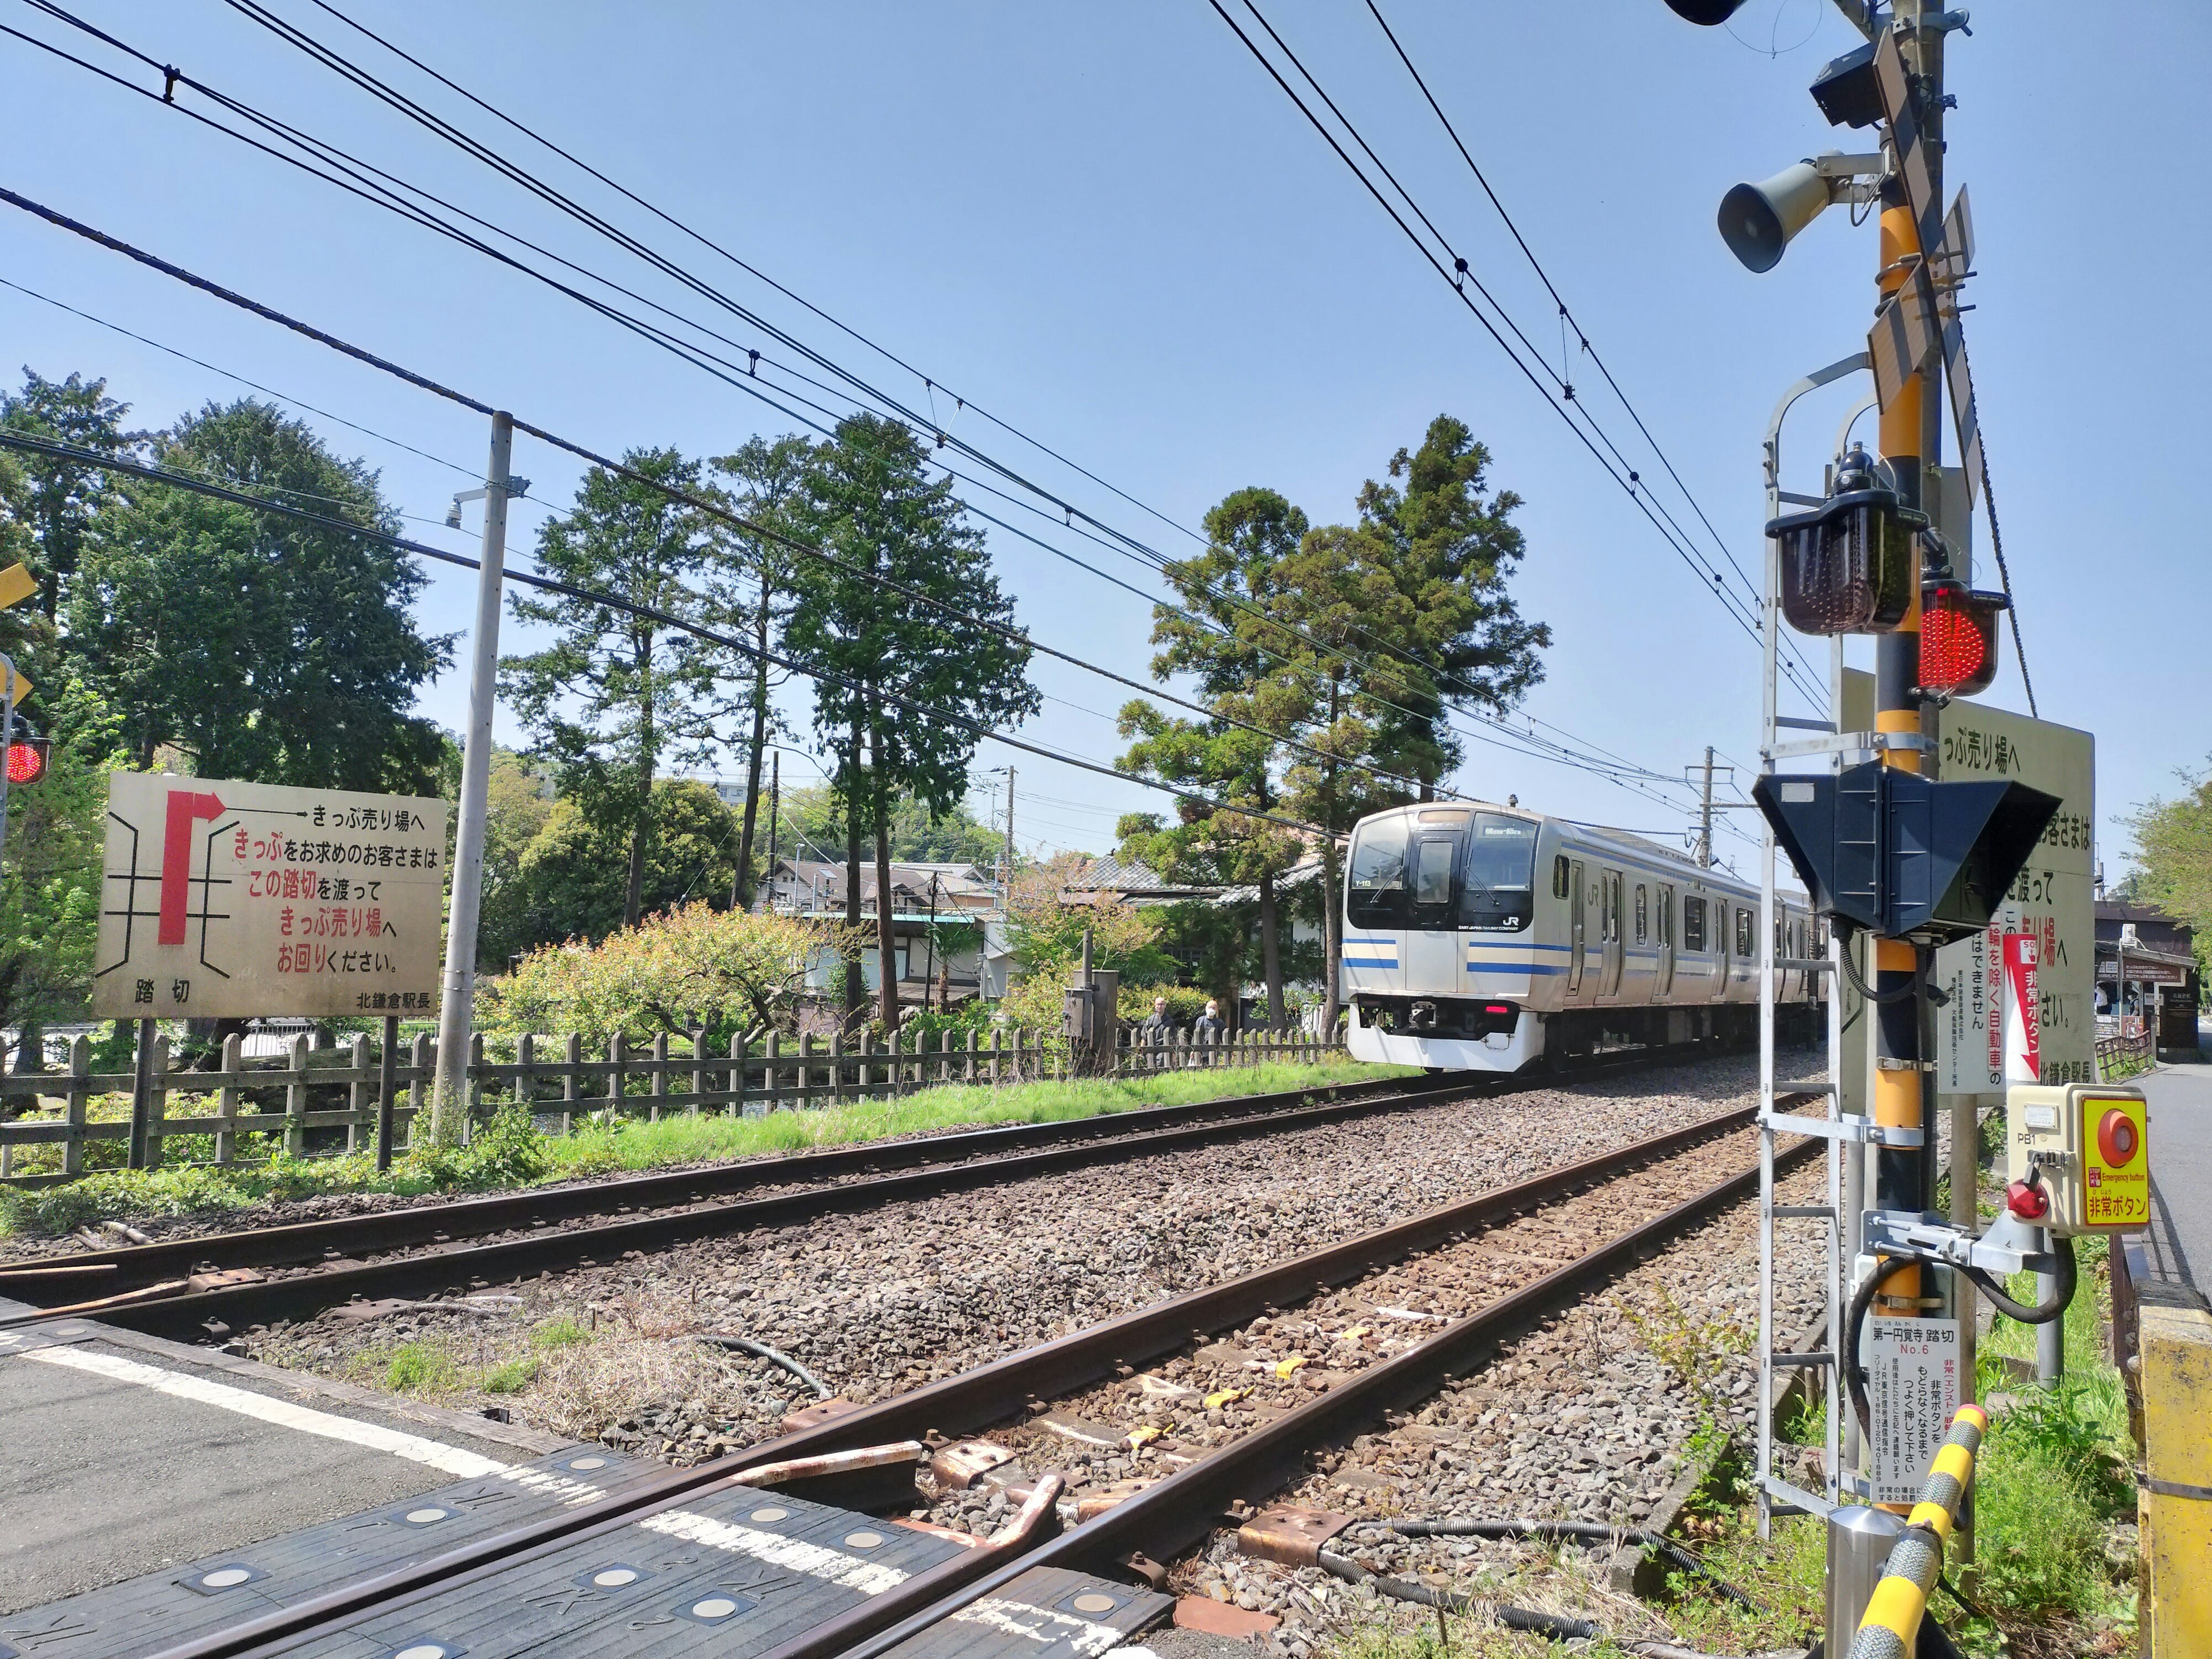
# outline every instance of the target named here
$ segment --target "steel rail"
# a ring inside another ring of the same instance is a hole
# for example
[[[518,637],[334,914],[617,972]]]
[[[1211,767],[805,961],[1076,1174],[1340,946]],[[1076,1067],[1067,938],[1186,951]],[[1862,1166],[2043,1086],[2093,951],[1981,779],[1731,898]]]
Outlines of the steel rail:
[[[968,1585],[963,1590],[842,1651],[842,1659],[877,1659],[1023,1574],[1040,1567],[1108,1572],[1135,1553],[1167,1560],[1212,1531],[1235,1502],[1254,1504],[1304,1474],[1310,1451],[1341,1441],[1388,1412],[1422,1400],[1513,1334],[1634,1261],[1640,1255],[1699,1224],[1721,1207],[1755,1192],[1760,1172],[1756,1163],[1568,1264],[1456,1322],[1421,1345],[1367,1369],[1327,1393]],[[1822,1141],[1808,1138],[1776,1159],[1777,1168],[1791,1167],[1823,1149]],[[764,1659],[794,1659],[780,1649]]]
[[[1553,1085],[1559,1080],[1517,1076],[1472,1088],[1463,1080],[1413,1079],[1405,1086],[1311,1106],[1263,1107],[1223,1118],[1131,1133],[1091,1133],[1067,1144],[809,1188],[756,1199],[705,1203],[581,1227],[535,1231],[525,1237],[196,1291],[174,1276],[144,1287],[143,1299],[72,1301],[0,1320],[0,1330],[30,1326],[51,1318],[90,1316],[155,1335],[192,1336],[309,1315],[351,1300],[408,1297],[459,1285],[506,1283],[536,1273],[610,1262],[633,1250],[651,1250],[758,1227],[781,1225],[1084,1167],[1241,1139],[1281,1133],[1474,1094],[1490,1097]],[[467,1206],[432,1206],[397,1213],[434,1224]],[[0,1285],[29,1300],[56,1279],[27,1278]],[[787,1170],[799,1158],[748,1167]],[[934,1139],[943,1141],[1001,1133],[988,1130]],[[481,1201],[509,1206],[530,1194]],[[1279,1103],[1289,1094],[1246,1097]]]
[[[1755,1109],[1748,1104],[1654,1136],[1212,1286],[1200,1289],[914,1390],[866,1405],[746,1449],[749,1465],[817,1457],[936,1432],[952,1437],[987,1427],[1036,1398],[1069,1392],[1104,1381],[1121,1364],[1143,1360],[1247,1321],[1272,1305],[1284,1305],[1467,1231],[1634,1171],[1753,1121]],[[612,1528],[731,1477],[710,1463],[672,1470],[590,1505],[458,1547],[444,1554],[270,1612],[248,1624],[211,1633],[160,1659],[232,1659],[331,1626],[372,1607],[386,1607],[434,1591],[462,1577],[478,1578],[592,1528]]]
[[[830,1181],[981,1158],[1055,1143],[1121,1139],[1191,1122],[1277,1114],[1315,1102],[1337,1103],[1376,1090],[1376,1105],[1447,1090],[1430,1078],[1367,1080],[1127,1111],[1071,1121],[1000,1126],[823,1149],[550,1188],[502,1194],[445,1205],[428,1204],[368,1214],[92,1250],[55,1260],[0,1265],[0,1291],[63,1268],[110,1273],[102,1288],[121,1291],[179,1277],[206,1266],[223,1269],[316,1261],[328,1255],[409,1248],[533,1224],[631,1210],[681,1206],[764,1186]]]

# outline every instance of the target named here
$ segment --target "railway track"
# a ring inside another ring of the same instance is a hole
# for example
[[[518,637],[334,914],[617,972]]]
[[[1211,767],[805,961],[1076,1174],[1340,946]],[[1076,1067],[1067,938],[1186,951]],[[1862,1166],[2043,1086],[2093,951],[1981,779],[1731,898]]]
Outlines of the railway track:
[[[219,1337],[254,1324],[301,1318],[348,1301],[404,1298],[609,1262],[718,1235],[805,1221],[1106,1163],[1310,1128],[1458,1098],[1493,1097],[1685,1060],[1674,1054],[1609,1055],[1562,1075],[1405,1079],[1257,1095],[1063,1122],[998,1127],[288,1225],[177,1239],[0,1268],[0,1294],[39,1310],[0,1320],[0,1331],[58,1316],[87,1315],[155,1335]]]
[[[1310,1454],[1428,1395],[1509,1339],[1756,1189],[1750,1108],[1726,1112],[1119,1317],[927,1386],[859,1407],[803,1413],[789,1431],[745,1455],[746,1466],[803,1467],[876,1449],[936,1449],[939,1476],[990,1457],[963,1440],[1018,1418],[1032,1448],[1065,1431],[1039,1419],[1108,1414],[1101,1390],[1148,1391],[1140,1366],[1242,1365],[1218,1340],[1325,1298],[1400,1297],[1409,1273],[1434,1287],[1455,1281],[1460,1300],[1417,1339],[1331,1354],[1319,1387],[1280,1361],[1267,1368],[1273,1401],[1204,1399],[1211,1433],[1154,1454],[1158,1477],[1079,1504],[1080,1524],[1061,1533],[1046,1512],[1062,1492],[1059,1477],[1036,1469],[1020,1487],[1017,1522],[992,1540],[890,1583],[834,1617],[744,1650],[794,1659],[965,1650],[942,1639],[948,1621],[964,1620],[963,1641],[1016,1584],[1128,1582],[1131,1566],[1166,1560],[1304,1473]],[[618,1491],[381,1572],[371,1572],[163,1650],[161,1659],[232,1659],[246,1654],[361,1652],[363,1630],[434,1629],[508,1574],[596,1549],[604,1553],[641,1528],[661,1530],[734,1488],[726,1464],[643,1474]],[[1792,1164],[1818,1149],[1806,1141],[1783,1155]],[[1489,1249],[1516,1222],[1514,1250]],[[424,1654],[460,1650],[425,1637]],[[911,1508],[912,1489],[886,1507]]]

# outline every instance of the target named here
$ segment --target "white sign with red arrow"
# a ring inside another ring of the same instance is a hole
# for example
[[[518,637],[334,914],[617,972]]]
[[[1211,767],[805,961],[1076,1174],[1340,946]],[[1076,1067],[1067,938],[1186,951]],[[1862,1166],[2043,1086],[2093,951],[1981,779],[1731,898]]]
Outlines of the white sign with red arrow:
[[[447,858],[447,804],[441,800],[118,771],[111,778],[92,1012],[96,1018],[432,1016],[437,1007]]]

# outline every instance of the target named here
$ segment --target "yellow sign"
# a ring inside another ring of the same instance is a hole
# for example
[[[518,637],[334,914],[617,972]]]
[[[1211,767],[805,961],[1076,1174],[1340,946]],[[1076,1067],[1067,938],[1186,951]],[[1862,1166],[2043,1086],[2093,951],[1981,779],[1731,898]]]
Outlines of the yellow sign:
[[[25,565],[19,562],[0,570],[0,608],[9,607],[35,595],[39,590],[36,580]]]
[[[2084,1223],[2091,1228],[2138,1228],[2148,1226],[2150,1216],[2146,1102],[2139,1097],[2084,1095],[2081,1097],[2080,1141],[2084,1174]]]

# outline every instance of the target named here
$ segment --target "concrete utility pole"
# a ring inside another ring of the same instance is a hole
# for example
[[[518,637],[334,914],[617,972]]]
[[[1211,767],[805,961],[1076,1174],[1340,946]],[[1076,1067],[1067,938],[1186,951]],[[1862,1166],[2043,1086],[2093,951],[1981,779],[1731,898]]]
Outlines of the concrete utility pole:
[[[1003,908],[1010,914],[1012,887],[1015,866],[1014,811],[1015,769],[1010,766],[1007,769],[1006,812],[1003,855],[1005,869]]]
[[[772,914],[775,908],[774,873],[778,860],[780,819],[780,752],[771,752],[770,807],[768,839],[767,866],[769,898],[769,909]]]
[[[441,1145],[459,1139],[465,1120],[475,974],[475,951],[478,927],[496,674],[513,417],[503,410],[494,415],[487,480],[470,700],[450,898],[446,960],[440,1016],[431,1133]]]

